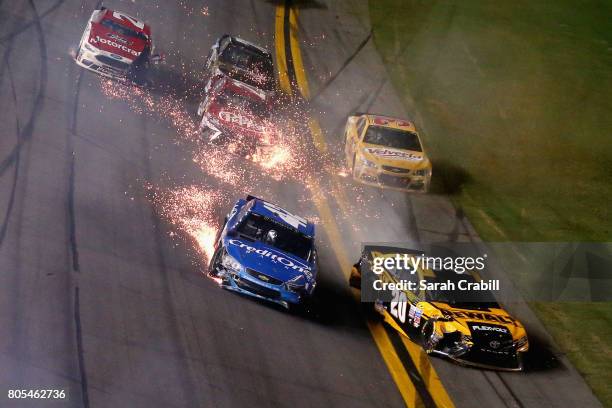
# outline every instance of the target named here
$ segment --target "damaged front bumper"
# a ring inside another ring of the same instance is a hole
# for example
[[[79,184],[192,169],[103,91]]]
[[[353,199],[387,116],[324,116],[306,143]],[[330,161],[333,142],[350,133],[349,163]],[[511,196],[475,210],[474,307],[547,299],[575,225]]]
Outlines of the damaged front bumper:
[[[415,175],[411,170],[399,174],[395,172],[386,171],[381,168],[377,167],[355,166],[353,174],[354,180],[367,185],[407,192],[427,192],[430,184],[430,176]]]

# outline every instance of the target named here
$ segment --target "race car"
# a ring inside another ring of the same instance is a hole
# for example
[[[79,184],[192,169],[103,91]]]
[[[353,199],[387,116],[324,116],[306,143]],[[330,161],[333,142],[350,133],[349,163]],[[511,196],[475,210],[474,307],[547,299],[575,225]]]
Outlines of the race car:
[[[395,270],[392,266],[374,272],[374,258],[394,258],[398,256],[418,257],[423,255],[422,251],[385,246],[365,246],[359,261],[352,268],[349,280],[350,286],[362,291],[362,301],[369,301],[391,327],[423,347],[427,353],[448,358],[462,365],[498,370],[519,371],[523,369],[523,355],[530,349],[525,327],[501,307],[495,300],[490,291],[461,292],[458,288],[468,285],[482,285],[483,281],[477,273],[467,273],[459,274],[453,270],[416,268],[416,273]],[[396,284],[401,281],[415,282],[414,290],[392,289],[380,291],[383,283]],[[444,287],[449,281],[457,283],[454,288]],[[458,280],[464,280],[461,287]]]
[[[252,196],[237,201],[227,216],[215,242],[215,251],[210,261],[208,274],[223,288],[278,304],[288,309],[299,309],[307,303],[316,287],[317,269],[317,254],[315,246],[314,224],[274,204]]]
[[[270,99],[265,92],[229,77],[218,77],[210,87],[208,92],[198,107],[198,115],[202,116],[200,128],[205,140],[219,142],[239,139],[241,146],[250,151],[256,146],[271,145],[274,134],[274,128],[270,120],[270,116],[272,108]]]
[[[214,83],[216,78],[223,76],[227,76],[267,92],[273,92],[275,83],[274,70],[271,54],[265,49],[240,38],[232,36],[226,34],[219,38],[211,48],[205,66],[205,77],[208,79],[205,91],[209,90],[210,85]]]
[[[352,176],[355,180],[365,184],[405,191],[414,191],[425,192],[429,189],[432,172],[432,165],[424,150],[419,136],[413,123],[406,120],[371,114],[363,114],[359,113],[348,117],[345,128],[345,148],[346,162]]]
[[[121,12],[102,7],[93,11],[80,41],[76,54],[75,61],[79,66],[104,76],[119,79],[132,79],[137,80],[147,69],[150,63],[158,63],[162,58],[159,54],[153,54],[154,50],[150,26],[142,21]]]

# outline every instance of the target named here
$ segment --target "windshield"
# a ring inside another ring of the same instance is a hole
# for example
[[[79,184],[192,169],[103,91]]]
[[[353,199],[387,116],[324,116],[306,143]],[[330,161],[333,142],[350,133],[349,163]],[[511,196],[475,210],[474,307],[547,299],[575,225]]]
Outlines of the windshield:
[[[263,241],[270,230],[276,231],[277,236],[274,243],[265,242],[270,245],[277,249],[294,255],[305,260],[309,260],[311,251],[313,247],[312,239],[269,218],[254,213],[250,213],[240,224],[237,230],[241,237],[254,241]]]
[[[217,97],[217,103],[240,111],[245,111],[260,117],[264,117],[267,112],[267,108],[264,102],[253,100],[227,90],[226,90]]]
[[[143,33],[132,30],[114,21],[109,19],[101,20],[101,25],[109,29],[114,32],[126,37],[137,38],[146,41],[148,40],[147,36]]]
[[[368,128],[364,137],[364,143],[380,145],[395,148],[421,152],[422,150],[418,137],[415,133],[409,131],[371,125]]]
[[[266,54],[254,48],[234,43],[230,43],[223,51],[220,56],[220,61],[237,67],[243,70],[249,71],[252,75],[251,81],[255,82],[257,86],[265,85],[272,81],[274,77],[271,58]]]

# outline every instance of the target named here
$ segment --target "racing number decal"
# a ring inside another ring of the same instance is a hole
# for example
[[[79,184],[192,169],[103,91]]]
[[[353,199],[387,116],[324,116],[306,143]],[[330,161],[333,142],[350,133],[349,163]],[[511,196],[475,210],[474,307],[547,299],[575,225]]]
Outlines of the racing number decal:
[[[393,297],[390,303],[390,313],[395,317],[402,323],[404,323],[406,318],[407,299],[406,295],[403,291],[395,290],[391,293]]]
[[[114,17],[121,20],[126,20],[128,21],[135,26],[140,29],[144,29],[144,23],[137,20],[129,16],[121,14],[120,12],[114,11],[113,12],[113,17]]]
[[[298,230],[300,225],[306,227],[308,221],[303,218],[290,213],[284,209],[268,202],[264,202],[264,207],[278,216],[284,221]]]

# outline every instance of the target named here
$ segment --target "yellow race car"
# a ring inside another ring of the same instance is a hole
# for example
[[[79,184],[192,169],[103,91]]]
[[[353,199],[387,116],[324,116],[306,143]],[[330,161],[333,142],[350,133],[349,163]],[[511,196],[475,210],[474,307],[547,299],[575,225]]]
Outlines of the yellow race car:
[[[435,283],[439,288],[450,281],[457,282],[461,279],[474,285],[483,282],[477,274],[461,274],[446,270],[417,269],[415,274],[386,268],[373,272],[374,258],[394,258],[406,254],[410,257],[422,256],[424,252],[387,246],[365,246],[360,261],[353,266],[349,280],[350,286],[360,290],[362,302],[370,303],[391,327],[421,346],[427,353],[446,357],[460,364],[496,370],[519,371],[523,369],[523,354],[528,351],[529,343],[524,326],[501,307],[489,292],[480,293],[476,296],[461,294],[456,290],[441,289],[431,290]],[[385,283],[396,284],[401,281],[415,281],[416,290],[409,290],[393,288],[385,291],[377,290]]]
[[[429,188],[432,172],[432,165],[424,150],[419,136],[413,123],[409,121],[379,115],[359,113],[348,117],[345,129],[345,147],[346,161],[354,179],[365,184],[405,191],[413,191],[426,192]]]

